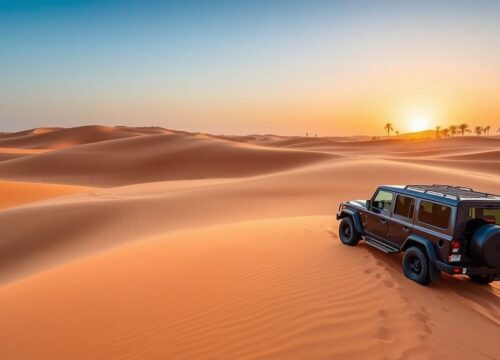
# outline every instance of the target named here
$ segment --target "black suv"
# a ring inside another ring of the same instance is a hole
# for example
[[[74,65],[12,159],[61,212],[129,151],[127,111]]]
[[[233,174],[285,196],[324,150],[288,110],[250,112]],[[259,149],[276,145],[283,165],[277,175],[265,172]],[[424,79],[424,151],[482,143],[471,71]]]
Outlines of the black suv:
[[[500,196],[475,191],[469,188],[440,185],[421,185],[391,186],[386,185],[378,188],[370,200],[355,200],[341,203],[336,219],[341,220],[339,228],[339,236],[343,244],[354,246],[363,237],[366,243],[386,253],[405,252],[403,259],[403,269],[406,276],[412,280],[424,285],[428,284],[442,272],[467,275],[474,281],[485,285],[500,278]]]

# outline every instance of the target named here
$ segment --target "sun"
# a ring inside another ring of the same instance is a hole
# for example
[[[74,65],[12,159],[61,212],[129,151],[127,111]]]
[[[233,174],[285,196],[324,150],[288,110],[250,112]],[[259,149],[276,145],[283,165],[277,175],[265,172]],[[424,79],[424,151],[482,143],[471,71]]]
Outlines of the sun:
[[[412,132],[416,132],[425,130],[429,129],[429,127],[430,121],[428,117],[418,116],[420,117],[415,117],[410,120],[410,124],[409,125],[410,129]]]

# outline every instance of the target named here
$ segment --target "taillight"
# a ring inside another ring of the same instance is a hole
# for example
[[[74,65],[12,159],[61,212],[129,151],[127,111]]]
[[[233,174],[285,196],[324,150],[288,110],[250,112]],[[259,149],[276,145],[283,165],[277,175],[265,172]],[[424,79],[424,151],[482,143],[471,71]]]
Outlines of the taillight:
[[[457,273],[461,273],[462,269],[460,268],[453,268],[453,272],[459,274]]]
[[[459,250],[460,250],[461,246],[460,242],[456,241],[454,241],[453,240],[452,245],[453,252],[455,252]]]

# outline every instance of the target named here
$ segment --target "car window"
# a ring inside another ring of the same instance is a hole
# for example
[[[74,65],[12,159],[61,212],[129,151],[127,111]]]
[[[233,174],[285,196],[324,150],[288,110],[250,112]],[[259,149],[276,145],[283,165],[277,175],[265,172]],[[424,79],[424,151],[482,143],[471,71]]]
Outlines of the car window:
[[[372,203],[375,208],[386,211],[390,211],[391,205],[392,203],[393,193],[388,191],[380,190],[379,190],[376,195]]]
[[[468,215],[469,219],[477,219],[477,218],[485,220],[488,223],[497,224],[495,225],[500,225],[500,208],[488,208],[470,207]]]
[[[414,199],[406,196],[400,195],[399,194],[396,198],[395,208],[394,210],[394,214],[400,216],[407,218],[413,218],[414,206]]]
[[[423,223],[438,227],[438,228],[447,229],[449,224],[451,212],[451,208],[447,206],[431,202],[425,201],[421,201],[419,207],[418,220]]]

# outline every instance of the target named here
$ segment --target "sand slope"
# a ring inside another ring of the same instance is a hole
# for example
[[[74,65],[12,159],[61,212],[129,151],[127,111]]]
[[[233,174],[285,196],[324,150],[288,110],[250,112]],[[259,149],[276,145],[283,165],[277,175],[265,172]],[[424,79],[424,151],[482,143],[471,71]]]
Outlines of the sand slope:
[[[3,162],[0,163],[0,176],[24,179],[34,179],[59,183],[80,184],[95,186],[115,186],[164,180],[236,177],[255,175],[282,170],[330,158],[333,155],[303,151],[284,150],[236,143],[228,141],[215,139],[201,135],[163,134],[127,138],[118,140],[98,142]]]
[[[88,191],[89,188],[74,186],[49,184],[31,183],[8,181],[0,181],[0,209],[11,208],[20,205],[39,201],[45,199],[66,195],[74,193]]]
[[[77,145],[85,144],[130,137],[151,134],[171,133],[170,131],[159,128],[139,128],[117,127],[111,127],[96,125],[83,126],[72,128],[43,128],[35,129],[9,134],[0,135],[0,147],[20,148],[31,149],[55,149],[69,147]]]
[[[4,333],[2,352],[5,357],[66,359],[153,358],[186,359],[202,358],[249,359],[260,358],[279,359],[382,358],[429,359],[441,356],[445,358],[494,358],[498,356],[497,337],[500,320],[497,296],[492,289],[477,288],[459,279],[446,278],[436,287],[426,289],[404,280],[400,274],[398,260],[361,246],[354,248],[342,246],[332,231],[335,227],[331,217],[274,219],[198,230],[146,241],[47,272],[3,288],[0,292],[0,325],[9,331]],[[28,344],[20,334],[37,333]],[[481,325],[482,334],[468,331]],[[484,350],[479,354],[470,343]],[[445,339],[441,334],[454,334]]]
[[[9,281],[71,259],[93,253],[131,241],[176,230],[246,220],[291,216],[326,214],[334,215],[340,201],[356,198],[368,198],[378,184],[387,182],[388,174],[394,183],[423,183],[431,180],[436,183],[475,184],[485,191],[495,191],[498,187],[498,178],[457,172],[450,180],[450,170],[385,160],[361,159],[340,159],[320,163],[284,172],[241,179],[213,179],[152,183],[106,189],[98,189],[64,198],[51,199],[24,207],[0,212],[0,225],[2,232],[0,259],[0,282]],[[21,224],[23,231],[18,231]]]
[[[361,139],[284,137],[274,135],[218,136],[160,129],[92,126],[69,129],[46,128],[0,135],[0,189],[0,359],[165,359],[211,358],[216,359],[457,359],[500,359],[497,343],[500,324],[500,285],[480,287],[463,278],[445,277],[425,288],[411,282],[402,275],[399,255],[386,255],[361,245],[354,248],[339,245],[334,217],[339,201],[369,197],[377,185],[385,183],[450,183],[500,193],[500,139],[480,137],[410,141],[394,139],[371,141]],[[91,185],[85,187],[60,184]]]

